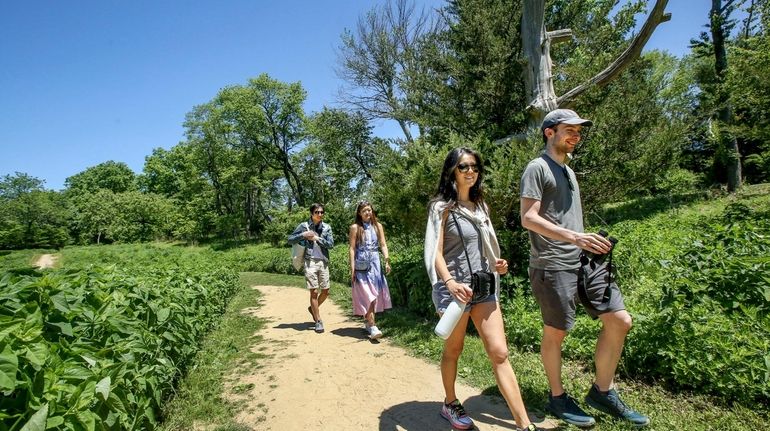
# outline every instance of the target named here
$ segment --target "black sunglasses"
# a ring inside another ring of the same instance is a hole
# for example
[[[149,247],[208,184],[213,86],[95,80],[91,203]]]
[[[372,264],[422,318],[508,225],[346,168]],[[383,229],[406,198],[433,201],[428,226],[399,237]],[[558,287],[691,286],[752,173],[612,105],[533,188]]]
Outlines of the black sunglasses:
[[[324,215],[325,212],[321,210],[318,210],[314,211],[314,214]]]
[[[477,173],[481,170],[477,164],[471,164],[461,163],[457,165],[458,170],[462,173],[466,173],[470,170]]]
[[[571,178],[566,168],[567,167],[561,167],[561,169],[568,182],[568,183],[570,190],[574,191],[575,190],[572,180],[571,182]]]

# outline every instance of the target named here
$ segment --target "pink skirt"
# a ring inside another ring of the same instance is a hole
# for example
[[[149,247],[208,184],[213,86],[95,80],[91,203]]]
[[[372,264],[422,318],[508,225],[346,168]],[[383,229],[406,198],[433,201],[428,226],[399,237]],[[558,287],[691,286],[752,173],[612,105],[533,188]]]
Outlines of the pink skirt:
[[[352,287],[352,302],[353,314],[359,316],[364,316],[367,312],[372,302],[375,302],[374,312],[381,312],[392,307],[391,298],[386,279],[380,272],[379,261],[372,264],[369,272],[357,272]]]

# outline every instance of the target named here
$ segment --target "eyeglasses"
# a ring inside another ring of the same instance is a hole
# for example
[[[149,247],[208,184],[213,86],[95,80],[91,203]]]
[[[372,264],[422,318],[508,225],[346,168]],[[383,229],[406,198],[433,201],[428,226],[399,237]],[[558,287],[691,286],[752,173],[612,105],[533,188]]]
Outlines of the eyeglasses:
[[[313,212],[315,213],[313,214],[323,215],[324,215],[324,213],[326,212],[317,210]]]
[[[457,165],[458,170],[462,173],[466,173],[470,170],[477,173],[481,170],[477,164],[471,164],[461,163]]]
[[[571,182],[571,178],[566,168],[567,167],[561,167],[562,171],[568,182],[568,183],[570,190],[574,191],[575,190],[572,180]]]

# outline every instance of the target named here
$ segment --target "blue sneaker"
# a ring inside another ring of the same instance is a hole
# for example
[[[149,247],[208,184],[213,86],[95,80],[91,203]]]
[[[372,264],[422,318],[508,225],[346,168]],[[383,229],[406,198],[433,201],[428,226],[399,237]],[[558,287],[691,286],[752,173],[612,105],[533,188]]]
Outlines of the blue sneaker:
[[[453,428],[463,430],[467,430],[473,428],[474,423],[466,413],[461,403],[457,399],[448,404],[444,404],[441,411],[441,416],[450,422]]]
[[[595,425],[595,419],[579,407],[575,399],[570,396],[566,392],[556,397],[549,394],[549,399],[545,408],[550,413],[567,423],[582,428],[590,427]]]
[[[636,427],[643,427],[649,425],[650,421],[648,417],[641,414],[633,410],[621,400],[617,392],[613,388],[606,392],[601,392],[596,385],[592,386],[585,398],[586,403],[591,407],[615,417],[626,420]]]

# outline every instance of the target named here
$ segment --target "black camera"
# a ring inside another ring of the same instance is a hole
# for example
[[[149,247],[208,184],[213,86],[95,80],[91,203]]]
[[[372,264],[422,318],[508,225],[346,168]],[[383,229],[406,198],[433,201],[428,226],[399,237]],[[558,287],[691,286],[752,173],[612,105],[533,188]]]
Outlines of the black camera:
[[[473,291],[471,302],[479,302],[485,299],[490,295],[495,294],[495,277],[492,272],[484,271],[479,271],[472,274],[471,283],[471,287]]]
[[[583,249],[583,254],[589,259],[593,262],[597,263],[601,263],[608,255],[608,254],[612,252],[612,248],[616,245],[618,241],[615,237],[609,236],[607,231],[603,230],[599,230],[598,234],[608,239],[612,244],[611,248],[609,253],[603,254],[597,254]]]

